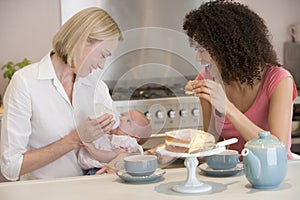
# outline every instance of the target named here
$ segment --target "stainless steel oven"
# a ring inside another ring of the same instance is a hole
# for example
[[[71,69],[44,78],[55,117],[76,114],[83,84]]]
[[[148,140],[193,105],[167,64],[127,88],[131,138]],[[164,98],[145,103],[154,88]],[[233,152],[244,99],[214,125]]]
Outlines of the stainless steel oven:
[[[142,146],[146,149],[153,147],[159,144],[164,142],[164,132],[167,131],[182,128],[194,128],[198,129],[202,128],[202,113],[198,98],[189,96],[179,95],[173,92],[163,85],[159,86],[158,85],[152,86],[147,85],[136,89],[134,91],[131,95],[130,99],[120,100],[116,100],[114,101],[117,109],[121,112],[125,112],[130,109],[135,109],[140,111],[144,113],[146,117],[150,120],[152,129],[152,137]],[[112,91],[112,96],[118,96],[115,91]],[[155,92],[158,92],[160,96],[156,96]],[[150,98],[153,94],[156,98]],[[169,92],[161,92],[165,90]],[[161,93],[166,93],[166,97],[164,94]]]
[[[86,7],[93,6],[99,6],[108,12],[114,18],[121,28],[124,40],[120,44],[117,50],[106,63],[106,69],[102,72],[101,77],[108,85],[113,99],[119,112],[123,112],[129,109],[135,109],[139,110],[145,114],[151,122],[153,133],[151,139],[143,147],[149,148],[159,143],[163,142],[163,133],[168,130],[182,128],[202,128],[202,122],[201,111],[198,98],[185,96],[183,89],[187,81],[194,78],[203,67],[196,63],[194,50],[190,46],[188,38],[182,29],[183,19],[186,13],[193,9],[199,7],[203,0],[103,0],[99,1],[95,0],[89,0],[86,4],[82,2],[78,5],[75,1],[61,0],[62,18],[62,23],[76,12]]]

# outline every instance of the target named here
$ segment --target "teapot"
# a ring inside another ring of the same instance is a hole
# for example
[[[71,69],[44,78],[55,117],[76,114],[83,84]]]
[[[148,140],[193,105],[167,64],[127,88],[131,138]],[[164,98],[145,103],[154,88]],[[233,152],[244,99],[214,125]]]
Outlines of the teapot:
[[[243,161],[246,178],[247,178],[254,188],[276,188],[282,182],[285,177],[287,169],[287,154],[285,145],[277,139],[270,137],[270,132],[266,131],[263,131],[258,133],[259,138],[253,139],[249,141],[245,144],[245,148],[242,150],[241,154],[243,157]]]

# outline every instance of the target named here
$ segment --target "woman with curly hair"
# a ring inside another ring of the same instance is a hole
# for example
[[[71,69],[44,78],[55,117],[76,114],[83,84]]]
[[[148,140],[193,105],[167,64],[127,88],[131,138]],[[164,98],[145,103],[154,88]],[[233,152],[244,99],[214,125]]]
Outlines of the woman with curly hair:
[[[258,132],[263,131],[269,131],[272,137],[277,138],[286,145],[288,155],[288,159],[292,159],[292,154],[290,150],[291,144],[291,130],[293,103],[297,95],[297,90],[291,74],[279,65],[276,54],[269,39],[270,35],[266,26],[264,20],[246,6],[239,3],[227,0],[221,0],[204,3],[197,9],[192,11],[186,15],[183,28],[191,39],[191,43],[195,48],[197,52],[196,58],[201,64],[206,65],[204,70],[199,73],[195,80],[187,82],[186,91],[192,91],[194,95],[200,98],[203,115],[204,130],[218,135],[222,139],[228,139],[234,137],[238,138],[238,143],[230,146],[230,148],[240,151],[244,148],[244,143],[258,136]]]

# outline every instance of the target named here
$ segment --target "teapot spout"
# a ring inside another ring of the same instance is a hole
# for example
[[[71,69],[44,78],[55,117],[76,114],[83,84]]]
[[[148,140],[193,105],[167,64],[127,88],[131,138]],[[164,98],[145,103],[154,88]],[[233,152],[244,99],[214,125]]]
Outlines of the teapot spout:
[[[241,153],[241,156],[242,154],[244,160],[244,164],[248,165],[250,165],[246,167],[249,167],[252,175],[254,179],[258,179],[261,175],[261,165],[260,161],[248,148],[244,148]]]

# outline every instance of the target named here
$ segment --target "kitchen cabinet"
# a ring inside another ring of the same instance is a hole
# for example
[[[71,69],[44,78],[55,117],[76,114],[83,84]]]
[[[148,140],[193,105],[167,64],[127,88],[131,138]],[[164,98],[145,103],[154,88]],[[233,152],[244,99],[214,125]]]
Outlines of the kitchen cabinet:
[[[293,76],[293,77],[298,89],[300,88],[300,43],[290,42],[285,42],[284,45],[284,66]],[[293,132],[292,137],[292,151],[298,154],[300,154],[300,129],[299,126],[297,130]],[[300,124],[300,96],[298,96],[295,101],[294,105],[293,116],[293,121],[298,121]],[[300,90],[298,90],[298,95],[300,95]]]
[[[300,43],[290,42],[285,42],[284,45],[284,68],[286,68],[292,75],[296,84],[298,89],[300,88]]]
[[[284,45],[284,66],[293,76],[293,77],[298,89],[300,88],[300,43],[290,42],[285,42]],[[298,154],[300,154],[300,128],[299,128],[291,135],[293,136],[292,141],[292,151]],[[295,101],[294,105],[293,116],[293,121],[298,121],[300,124],[300,96],[298,96]],[[300,95],[300,90],[298,90],[298,95]]]

